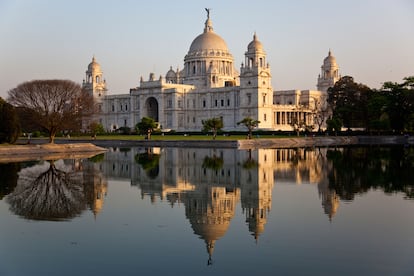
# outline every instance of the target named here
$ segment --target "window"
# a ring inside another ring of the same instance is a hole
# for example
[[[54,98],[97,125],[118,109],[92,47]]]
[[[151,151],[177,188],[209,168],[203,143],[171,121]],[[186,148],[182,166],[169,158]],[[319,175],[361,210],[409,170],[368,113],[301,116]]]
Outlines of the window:
[[[251,94],[247,94],[247,104],[250,105],[251,103]]]
[[[113,104],[112,106],[112,112],[116,111],[115,110],[115,108]]]
[[[267,115],[265,113],[264,115],[264,121],[268,120],[267,119]]]
[[[128,111],[128,105],[125,105],[125,110]]]
[[[203,105],[204,109],[206,106],[206,102],[207,101],[203,100]]]
[[[227,99],[227,106],[230,106],[230,99]]]
[[[215,105],[217,108],[218,104],[218,100],[215,100]]]
[[[224,106],[224,100],[222,98],[221,102],[221,106]]]

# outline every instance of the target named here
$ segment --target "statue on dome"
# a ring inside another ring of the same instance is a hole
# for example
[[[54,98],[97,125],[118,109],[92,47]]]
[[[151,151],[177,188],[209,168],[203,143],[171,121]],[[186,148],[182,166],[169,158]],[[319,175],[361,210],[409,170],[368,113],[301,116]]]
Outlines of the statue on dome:
[[[209,20],[210,16],[210,10],[212,9],[208,8],[205,8],[205,9],[207,13],[207,17]]]

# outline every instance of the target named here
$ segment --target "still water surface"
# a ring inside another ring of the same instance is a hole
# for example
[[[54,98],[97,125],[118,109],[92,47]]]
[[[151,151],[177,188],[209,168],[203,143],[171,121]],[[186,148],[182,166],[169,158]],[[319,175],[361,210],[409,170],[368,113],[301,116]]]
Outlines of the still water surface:
[[[414,275],[414,149],[402,147],[351,147],[345,148],[279,149],[240,150],[226,149],[150,148],[113,148],[103,155],[81,160],[36,161],[16,164],[0,164],[0,275],[342,275]]]

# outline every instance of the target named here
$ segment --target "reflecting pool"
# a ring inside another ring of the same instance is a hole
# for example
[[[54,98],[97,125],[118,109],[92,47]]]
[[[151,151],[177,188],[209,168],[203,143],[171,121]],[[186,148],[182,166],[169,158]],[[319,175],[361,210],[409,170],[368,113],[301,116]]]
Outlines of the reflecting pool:
[[[276,275],[414,275],[414,147],[380,147],[367,147],[274,149],[243,150],[229,149],[156,148],[111,148],[104,154],[87,159],[43,161],[0,164],[0,275]]]

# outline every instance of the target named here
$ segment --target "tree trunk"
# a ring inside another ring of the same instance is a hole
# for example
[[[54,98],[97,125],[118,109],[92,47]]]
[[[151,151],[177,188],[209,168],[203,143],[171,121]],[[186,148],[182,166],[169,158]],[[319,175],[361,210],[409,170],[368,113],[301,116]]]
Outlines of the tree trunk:
[[[55,137],[55,133],[50,133],[49,138],[49,142],[50,144],[54,144]]]

